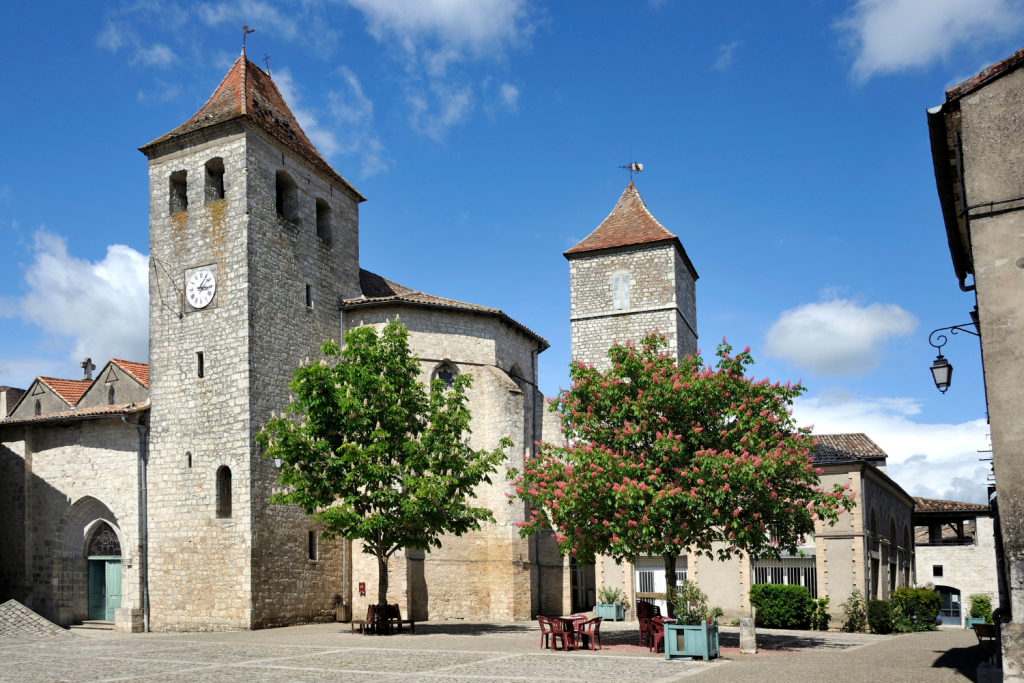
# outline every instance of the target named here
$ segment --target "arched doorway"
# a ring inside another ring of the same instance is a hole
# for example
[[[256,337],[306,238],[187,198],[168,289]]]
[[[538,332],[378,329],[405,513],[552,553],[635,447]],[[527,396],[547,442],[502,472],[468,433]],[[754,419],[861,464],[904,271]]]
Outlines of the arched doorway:
[[[115,610],[121,607],[121,548],[119,539],[111,527],[106,522],[100,522],[95,527],[87,542],[88,576],[88,619],[113,622],[115,618]]]
[[[962,626],[961,603],[960,599],[961,595],[960,590],[947,586],[936,586],[935,590],[940,594],[941,604],[939,615],[942,619],[942,625],[947,626]]]

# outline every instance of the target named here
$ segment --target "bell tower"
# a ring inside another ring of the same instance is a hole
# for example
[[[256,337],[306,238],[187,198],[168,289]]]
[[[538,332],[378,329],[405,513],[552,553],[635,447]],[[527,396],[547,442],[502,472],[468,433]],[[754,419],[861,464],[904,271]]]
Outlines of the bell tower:
[[[657,330],[666,335],[670,353],[676,357],[695,353],[697,349],[696,299],[695,286],[698,276],[679,238],[659,223],[649,211],[631,180],[610,214],[595,230],[578,244],[564,253],[570,268],[570,317],[572,358],[605,370],[608,365],[607,352],[616,340],[639,342],[646,332]]]
[[[336,596],[346,591],[343,581],[349,551],[343,542],[318,542],[319,528],[297,508],[268,504],[277,475],[274,463],[262,458],[253,436],[273,413],[285,409],[293,369],[306,360],[319,358],[319,348],[326,339],[339,340],[339,301],[359,294],[358,205],[365,199],[321,157],[302,130],[269,75],[247,60],[244,51],[200,110],[182,125],[140,149],[147,156],[150,184],[150,314],[149,587],[152,630],[254,628],[333,619]]]

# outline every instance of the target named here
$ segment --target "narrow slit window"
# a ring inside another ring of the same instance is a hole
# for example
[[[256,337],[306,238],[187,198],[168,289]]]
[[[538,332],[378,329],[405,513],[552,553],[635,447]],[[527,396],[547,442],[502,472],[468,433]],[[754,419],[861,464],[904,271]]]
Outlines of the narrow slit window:
[[[171,174],[170,179],[170,192],[169,211],[171,215],[187,211],[188,207],[187,186],[187,171],[179,171]]]
[[[191,452],[186,452],[187,468],[192,468],[192,456]]]
[[[204,378],[205,372],[204,353],[200,351],[196,353],[197,369],[197,378]]]
[[[316,198],[316,222],[317,236],[325,242],[331,242],[331,210],[329,204],[321,198]]]
[[[40,400],[36,400],[34,406],[34,415],[38,416],[41,415],[41,402]]]
[[[116,402],[116,392],[114,386],[110,386],[108,389],[108,404],[113,406]]]
[[[629,278],[629,273],[621,273],[613,275],[613,302],[615,310],[624,309],[628,309],[630,305]]]
[[[218,518],[227,518],[231,517],[232,508],[231,493],[231,470],[226,466],[221,466],[217,472],[217,479],[216,486],[217,498],[216,503]]]
[[[224,164],[222,158],[217,157],[208,161],[205,165],[206,175],[204,196],[206,205],[225,199],[224,180]]]
[[[307,308],[313,308],[313,298],[312,285],[306,283],[305,288],[305,304]]]
[[[315,531],[308,531],[308,559],[315,562],[318,558],[317,553],[317,535]]]

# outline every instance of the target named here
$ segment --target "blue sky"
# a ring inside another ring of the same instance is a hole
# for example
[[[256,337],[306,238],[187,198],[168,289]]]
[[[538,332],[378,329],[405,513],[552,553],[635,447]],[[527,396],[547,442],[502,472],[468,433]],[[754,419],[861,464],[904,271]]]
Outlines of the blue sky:
[[[37,374],[78,377],[81,356],[145,358],[148,183],[140,146],[182,123],[202,105],[238,54],[243,22],[257,29],[247,42],[251,60],[269,54],[272,75],[320,152],[369,199],[361,208],[362,267],[423,291],[500,308],[550,340],[552,347],[540,357],[541,387],[549,395],[565,384],[569,359],[568,268],[562,252],[592,231],[610,211],[629,178],[619,167],[632,157],[646,168],[635,182],[653,214],[682,240],[698,272],[698,332],[706,355],[724,335],[738,347],[752,345],[758,375],[804,381],[809,390],[795,414],[821,431],[864,431],[892,454],[892,473],[912,493],[981,500],[986,466],[976,460],[987,434],[978,348],[974,337],[955,336],[945,351],[956,369],[949,394],[936,392],[927,369],[935,354],[926,341],[930,329],[968,321],[974,296],[959,292],[950,262],[931,167],[924,110],[943,101],[945,89],[1024,46],[1024,10],[1018,0],[873,0],[773,3],[612,2],[554,3],[537,0],[357,0],[142,2],[9,4],[0,23],[4,102],[0,110],[0,383],[24,386]]]

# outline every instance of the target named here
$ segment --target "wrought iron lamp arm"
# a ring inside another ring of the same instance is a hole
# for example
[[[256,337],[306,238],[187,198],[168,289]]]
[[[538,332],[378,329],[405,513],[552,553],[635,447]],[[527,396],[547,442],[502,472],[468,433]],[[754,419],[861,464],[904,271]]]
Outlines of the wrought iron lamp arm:
[[[948,339],[946,335],[940,333],[936,338],[936,334],[948,330],[954,335],[961,331],[980,337],[980,333],[977,330],[976,324],[972,322],[964,324],[936,329],[930,333],[928,340],[929,344],[938,349],[941,356],[941,348],[948,343]]]

